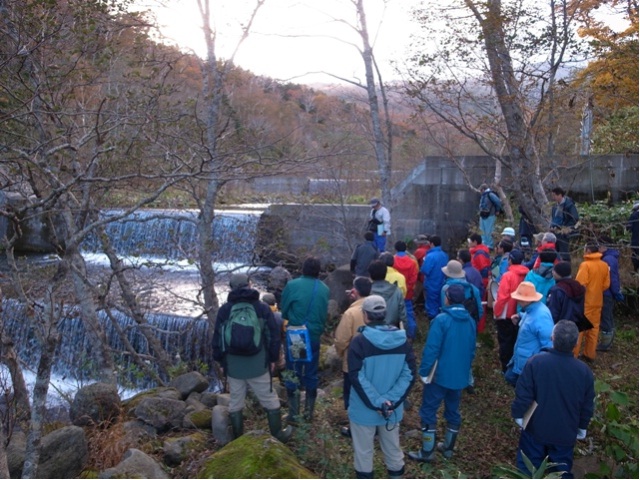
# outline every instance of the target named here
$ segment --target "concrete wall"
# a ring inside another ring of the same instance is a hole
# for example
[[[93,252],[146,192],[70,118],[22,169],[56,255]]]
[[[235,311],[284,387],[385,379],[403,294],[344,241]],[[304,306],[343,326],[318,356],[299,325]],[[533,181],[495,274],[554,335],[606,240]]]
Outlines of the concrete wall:
[[[458,157],[457,161],[465,174],[446,157],[429,157],[392,191],[395,202],[392,212],[392,241],[413,239],[419,233],[439,234],[443,240],[443,248],[451,253],[463,242],[471,228],[477,224],[478,194],[468,188],[465,177],[470,178],[475,185],[492,180],[494,173],[494,162],[486,157]],[[293,256],[317,255],[326,263],[339,265],[348,262],[353,248],[360,242],[370,209],[365,205],[348,205],[341,208],[334,205],[272,205],[263,216],[263,221],[273,221],[273,217],[279,217],[287,228],[281,232],[280,250],[287,249]],[[550,189],[557,185],[562,186],[572,198],[580,202],[610,198],[614,201],[620,201],[639,191],[638,156],[614,156],[563,158],[553,159],[554,169],[544,184]],[[504,183],[508,186],[511,180],[505,176]],[[513,185],[506,190],[519,188]],[[388,244],[387,249],[392,248],[393,243]]]

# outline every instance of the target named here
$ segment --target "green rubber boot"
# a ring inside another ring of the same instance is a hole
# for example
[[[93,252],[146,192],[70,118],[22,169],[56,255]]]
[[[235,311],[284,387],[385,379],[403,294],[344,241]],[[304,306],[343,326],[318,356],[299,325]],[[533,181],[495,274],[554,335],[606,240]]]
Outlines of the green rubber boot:
[[[310,390],[306,392],[305,400],[304,419],[308,422],[312,422],[313,420],[315,405],[317,397],[317,390]]]
[[[291,391],[287,390],[288,406],[288,410],[289,412],[285,420],[290,425],[297,425],[299,419],[299,415],[300,395],[299,390]]]
[[[242,409],[241,411],[231,412],[229,414],[229,418],[232,430],[233,440],[243,435],[243,414]]]
[[[443,442],[438,443],[437,448],[443,455],[446,459],[450,459],[453,455],[455,443],[457,438],[458,432],[457,428],[448,427],[445,433],[445,437]]]
[[[268,423],[271,435],[273,436],[283,443],[286,443],[290,438],[293,432],[292,427],[287,425],[283,430],[282,425],[281,414],[279,407],[278,409],[266,410]]]
[[[414,452],[408,452],[407,456],[411,459],[418,462],[430,462],[435,458],[436,440],[436,429],[425,425],[422,429],[422,446],[421,450]]]

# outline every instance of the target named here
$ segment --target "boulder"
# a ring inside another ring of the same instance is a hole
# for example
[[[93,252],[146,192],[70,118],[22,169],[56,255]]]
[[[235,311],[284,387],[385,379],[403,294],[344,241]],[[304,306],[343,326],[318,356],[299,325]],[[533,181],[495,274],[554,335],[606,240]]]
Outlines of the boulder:
[[[196,392],[200,393],[206,390],[209,386],[209,381],[200,372],[194,371],[178,376],[169,383],[169,387],[175,388],[181,395],[181,399],[186,399],[192,392]]]
[[[212,408],[217,404],[217,400],[218,394],[213,392],[203,392],[200,396],[199,400],[208,408]]]
[[[324,283],[329,287],[330,293],[330,299],[335,301],[334,311],[331,316],[338,315],[346,310],[351,303],[346,292],[346,291],[351,289],[353,285],[353,275],[351,272],[348,264],[341,266],[333,271],[325,278]]]
[[[185,412],[186,406],[185,402],[168,398],[154,397],[143,399],[137,406],[134,411],[135,417],[139,420],[154,427],[158,433],[163,433],[169,430],[182,428],[182,423]]]
[[[207,479],[232,478],[242,478],[246,479],[257,478],[318,478],[315,474],[299,463],[292,451],[283,444],[270,435],[256,432],[248,432],[211,455],[206,461],[196,477]]]
[[[212,412],[211,426],[214,439],[221,445],[227,445],[232,439],[230,428],[228,406],[217,405],[213,407]]]
[[[170,478],[158,463],[151,457],[139,450],[135,449],[129,449],[124,455],[122,460],[119,464],[112,468],[105,470],[98,475],[98,478],[105,479],[116,478],[159,479],[166,479]],[[65,477],[69,479],[74,477]]]
[[[167,439],[164,443],[163,447],[164,453],[164,463],[171,467],[175,467],[181,463],[195,452],[201,450],[203,450],[206,444],[206,437],[203,433],[198,432],[191,435],[184,437]]]
[[[78,477],[85,467],[86,462],[88,458],[88,446],[84,431],[83,429],[77,426],[68,426],[54,431],[43,437],[41,443],[41,450],[39,462],[37,470],[37,478],[45,479],[74,478]]]
[[[121,409],[121,400],[118,394],[117,385],[102,383],[94,383],[78,390],[70,407],[69,415],[73,424],[78,426],[97,425],[109,425],[119,416]]]
[[[25,458],[26,446],[26,433],[15,429],[11,435],[11,437],[6,449],[7,462],[11,478],[22,478],[22,470]]]

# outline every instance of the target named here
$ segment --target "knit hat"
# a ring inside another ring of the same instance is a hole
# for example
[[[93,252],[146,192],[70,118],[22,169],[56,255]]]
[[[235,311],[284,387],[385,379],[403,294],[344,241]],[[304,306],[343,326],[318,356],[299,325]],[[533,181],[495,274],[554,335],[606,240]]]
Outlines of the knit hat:
[[[553,269],[556,273],[556,274],[562,278],[570,277],[571,275],[571,264],[568,262],[564,261],[558,263],[554,265]]]
[[[505,235],[513,237],[515,237],[516,234],[514,228],[510,227],[505,227],[502,232],[501,235],[505,236]]]
[[[450,260],[445,267],[441,268],[442,272],[449,278],[465,278],[465,273],[462,268],[462,264],[456,260]]]
[[[249,279],[248,275],[241,273],[236,273],[231,276],[229,283],[230,288],[233,290],[250,285],[249,284]]]
[[[448,287],[445,294],[448,299],[450,304],[461,304],[465,301],[465,297],[464,286],[457,284],[453,284]]]
[[[386,303],[383,297],[376,295],[370,295],[363,300],[362,306],[362,310],[367,313],[379,314],[384,315],[386,311]]]
[[[509,253],[509,258],[512,262],[514,264],[521,264],[524,259],[524,255],[522,251],[517,249],[513,250]]]
[[[534,302],[538,301],[542,298],[542,294],[536,291],[533,283],[526,281],[522,281],[519,285],[516,290],[516,291],[511,293],[511,297],[516,300],[524,301],[529,302]]]

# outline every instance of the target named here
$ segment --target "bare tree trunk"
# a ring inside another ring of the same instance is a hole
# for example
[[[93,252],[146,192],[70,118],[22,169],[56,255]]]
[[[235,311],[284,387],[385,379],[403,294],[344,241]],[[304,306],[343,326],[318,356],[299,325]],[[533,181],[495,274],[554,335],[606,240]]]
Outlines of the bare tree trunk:
[[[6,452],[7,441],[4,430],[0,424],[0,478],[6,478],[6,479],[10,478],[9,470]]]

